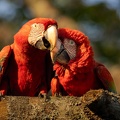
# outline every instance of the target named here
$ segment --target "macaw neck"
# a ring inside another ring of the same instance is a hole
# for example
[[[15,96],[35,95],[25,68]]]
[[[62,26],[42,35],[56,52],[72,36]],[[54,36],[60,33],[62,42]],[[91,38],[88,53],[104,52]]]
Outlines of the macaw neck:
[[[56,63],[54,66],[54,70],[56,70],[56,74],[59,76],[66,77],[66,76],[70,78],[76,75],[77,73],[77,75],[80,74],[91,72],[93,72],[94,66],[95,66],[95,62],[92,55],[87,58],[83,60],[85,61],[83,61],[79,59],[77,61],[77,59],[73,61],[72,60],[69,64],[65,65],[61,65],[60,63]]]
[[[25,54],[30,52],[28,51],[32,51],[29,49],[32,49],[32,45],[31,47],[27,42],[20,42],[16,40],[14,42],[14,51],[16,51],[22,54],[26,53]]]
[[[43,56],[45,55],[46,51],[43,51],[36,48],[32,46],[27,43],[22,44],[18,44],[15,42],[14,42],[13,46],[14,56],[15,54],[15,59],[21,59],[22,61],[22,59],[26,61],[33,60],[31,59],[36,59],[36,60],[41,58],[42,56],[38,56],[41,55],[41,52]]]

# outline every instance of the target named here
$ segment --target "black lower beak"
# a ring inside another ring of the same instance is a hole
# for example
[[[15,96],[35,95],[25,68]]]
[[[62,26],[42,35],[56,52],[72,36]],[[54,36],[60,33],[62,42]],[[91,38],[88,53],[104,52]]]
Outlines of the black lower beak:
[[[67,64],[70,60],[70,58],[68,54],[64,48],[64,47],[65,46],[61,45],[60,49],[54,57],[53,61],[55,61],[53,62],[57,61],[62,64]]]
[[[46,40],[44,36],[42,39],[37,41],[35,45],[35,47],[42,50],[47,49],[51,48],[50,47],[50,45],[49,41]]]

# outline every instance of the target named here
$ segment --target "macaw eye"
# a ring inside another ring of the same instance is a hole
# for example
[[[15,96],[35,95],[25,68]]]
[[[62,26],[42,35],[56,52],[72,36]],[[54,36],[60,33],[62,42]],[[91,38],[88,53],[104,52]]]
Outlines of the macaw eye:
[[[69,44],[71,45],[75,45],[75,42],[73,40],[69,40]]]
[[[77,47],[76,43],[72,40],[66,39],[65,38],[63,44],[65,49],[69,55],[70,59],[72,59],[76,57]]]
[[[38,24],[36,23],[35,23],[31,25],[33,26],[31,27],[36,28]]]

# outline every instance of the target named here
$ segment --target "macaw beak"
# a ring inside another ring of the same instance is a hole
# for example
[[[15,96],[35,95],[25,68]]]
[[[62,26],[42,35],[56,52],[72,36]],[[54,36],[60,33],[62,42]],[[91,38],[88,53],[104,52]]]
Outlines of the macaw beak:
[[[52,51],[51,52],[51,58],[54,64],[56,61],[62,64],[67,64],[69,62],[70,58],[68,54],[64,48],[64,47],[60,40],[58,39],[56,43],[56,45]]]
[[[56,44],[56,43],[58,36],[57,27],[55,25],[51,25],[53,26],[48,27],[46,31],[43,33],[42,40],[41,39],[36,42],[35,47],[37,47],[37,48],[42,50],[47,49],[51,51],[52,50],[53,50]]]
[[[53,50],[56,44],[56,42],[58,38],[58,32],[56,26],[52,26],[48,27],[48,28],[45,33],[45,37],[48,41],[50,43],[50,47],[47,48],[51,51],[52,50]]]

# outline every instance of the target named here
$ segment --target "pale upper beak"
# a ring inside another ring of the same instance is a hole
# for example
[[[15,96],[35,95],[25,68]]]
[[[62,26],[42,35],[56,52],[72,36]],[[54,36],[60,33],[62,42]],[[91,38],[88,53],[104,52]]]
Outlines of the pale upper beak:
[[[52,50],[53,50],[56,44],[56,43],[58,36],[57,27],[55,25],[51,25],[53,26],[48,27],[46,31],[43,33],[42,40],[41,39],[37,41],[35,45],[37,48],[42,50],[47,49],[51,51]]]
[[[45,32],[45,37],[48,41],[50,43],[50,47],[48,48],[50,51],[53,50],[56,45],[56,44],[58,37],[58,32],[56,26],[52,26],[48,27],[48,28]]]

